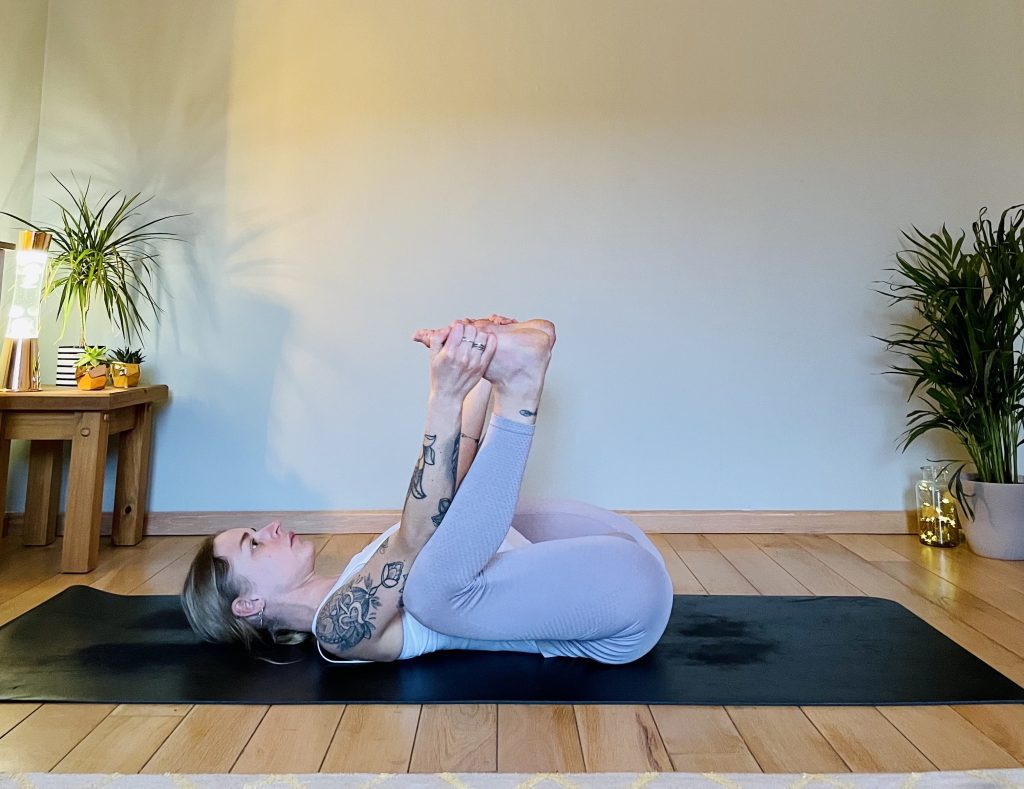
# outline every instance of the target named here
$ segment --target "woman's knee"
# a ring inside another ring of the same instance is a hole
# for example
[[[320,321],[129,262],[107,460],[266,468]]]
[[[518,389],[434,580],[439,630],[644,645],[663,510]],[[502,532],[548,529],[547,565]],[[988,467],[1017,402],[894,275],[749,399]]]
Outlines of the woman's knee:
[[[674,592],[671,577],[662,563],[645,552],[639,561],[640,572],[643,576],[643,582],[637,584],[637,610],[641,612],[638,626],[628,634],[636,638],[635,642],[615,662],[625,663],[634,661],[645,655],[658,643],[665,631],[671,615],[674,599]]]
[[[639,546],[624,544],[630,558],[622,562],[622,577],[616,581],[609,606],[615,613],[605,622],[608,629],[595,645],[595,658],[610,662],[629,662],[647,652],[664,631],[671,612],[673,597],[672,580],[662,564]]]
[[[672,580],[667,570],[660,552],[651,552],[642,544],[635,542],[633,546],[629,546],[633,551],[634,558],[633,571],[644,583],[638,585],[638,590],[643,596],[645,604],[662,611],[666,602],[670,605],[673,594]]]

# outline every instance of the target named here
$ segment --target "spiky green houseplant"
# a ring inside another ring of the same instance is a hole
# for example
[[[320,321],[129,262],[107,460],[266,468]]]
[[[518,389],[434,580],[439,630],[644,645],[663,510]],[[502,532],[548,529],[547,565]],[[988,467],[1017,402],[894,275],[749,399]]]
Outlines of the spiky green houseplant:
[[[60,224],[39,226],[8,212],[0,212],[29,227],[52,234],[51,249],[57,253],[51,258],[43,288],[44,298],[59,289],[58,317],[63,317],[61,339],[65,334],[71,309],[77,305],[80,318],[80,346],[86,346],[86,322],[89,311],[98,300],[102,303],[108,317],[128,342],[149,327],[139,309],[139,304],[148,306],[157,320],[162,310],[153,297],[149,287],[158,271],[157,255],[152,242],[177,239],[176,234],[152,229],[158,224],[183,214],[168,215],[138,224],[139,210],[153,198],[139,200],[141,192],[130,196],[115,192],[91,202],[89,197],[90,183],[73,193],[57,176],[52,176],[71,199],[69,206],[52,199],[62,215]]]
[[[123,363],[132,364],[140,364],[144,361],[145,357],[142,353],[141,349],[135,350],[128,347],[113,350],[110,354],[111,360]]]
[[[1019,205],[1004,210],[995,228],[980,210],[978,222],[972,223],[974,250],[964,250],[965,232],[955,241],[943,225],[942,232],[926,235],[915,227],[918,238],[903,233],[913,246],[897,255],[898,267],[885,270],[902,275],[903,282],[888,281],[890,293],[894,304],[909,302],[920,325],[892,324],[901,330],[888,339],[875,337],[887,343],[887,349],[907,359],[908,366],[893,365],[887,373],[907,376],[915,381],[907,402],[917,393],[925,407],[909,412],[902,450],[922,435],[934,429],[949,431],[960,440],[976,469],[978,482],[1018,483],[1018,449],[1024,442],[1024,252],[1024,212]],[[975,516],[960,479],[967,462],[944,460],[947,468],[961,462],[950,480],[950,489],[971,520]]]

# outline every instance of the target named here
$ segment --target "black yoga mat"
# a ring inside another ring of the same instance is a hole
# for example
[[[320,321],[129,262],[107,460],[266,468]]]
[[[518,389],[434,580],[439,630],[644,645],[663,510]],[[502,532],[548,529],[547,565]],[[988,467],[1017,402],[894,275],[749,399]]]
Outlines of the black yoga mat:
[[[320,659],[308,645],[283,649],[272,657],[300,662],[278,666],[251,659],[235,647],[202,643],[190,631],[176,596],[120,596],[76,585],[0,628],[0,700],[126,703],[538,703],[760,705],[900,705],[1024,702],[1023,689],[894,601],[869,597],[819,596],[675,595],[671,620],[659,644],[638,662],[614,666],[587,659],[542,656],[528,653],[445,650],[395,662],[331,665]]]

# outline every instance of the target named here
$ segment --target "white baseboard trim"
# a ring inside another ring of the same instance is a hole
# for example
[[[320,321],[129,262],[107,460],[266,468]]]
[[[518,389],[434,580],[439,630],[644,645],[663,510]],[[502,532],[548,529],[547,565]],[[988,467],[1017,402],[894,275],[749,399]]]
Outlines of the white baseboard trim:
[[[682,510],[614,510],[635,522],[643,531],[653,533],[707,533],[896,534],[917,534],[916,511],[766,511],[748,510],[704,511]],[[155,512],[148,514],[146,534],[156,536],[214,534],[230,528],[258,528],[274,520],[280,520],[284,527],[303,534],[336,533],[380,533],[401,519],[401,510],[352,510],[348,511]],[[20,532],[24,513],[9,513],[6,520],[12,531]],[[104,512],[101,521],[101,534],[109,535],[113,513]],[[63,533],[63,514],[58,519],[58,533]]]

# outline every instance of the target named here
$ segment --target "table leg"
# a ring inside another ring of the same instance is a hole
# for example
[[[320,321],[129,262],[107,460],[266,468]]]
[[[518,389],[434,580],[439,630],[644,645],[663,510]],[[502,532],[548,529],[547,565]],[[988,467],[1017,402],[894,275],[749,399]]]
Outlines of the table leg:
[[[109,433],[108,415],[98,412],[79,412],[72,444],[65,518],[62,560],[62,572],[88,572],[95,568],[98,561],[99,538],[104,475]]]
[[[63,468],[63,442],[59,440],[32,440],[30,447],[29,471],[23,531],[23,545],[48,545],[55,540]]]
[[[11,446],[10,440],[2,438],[3,420],[3,414],[0,412],[0,537],[6,536],[8,531],[8,526],[6,516],[6,494],[8,477]]]
[[[136,418],[135,427],[121,434],[118,456],[112,534],[112,545],[136,545],[143,539],[147,508],[152,428],[152,403],[136,406]]]

